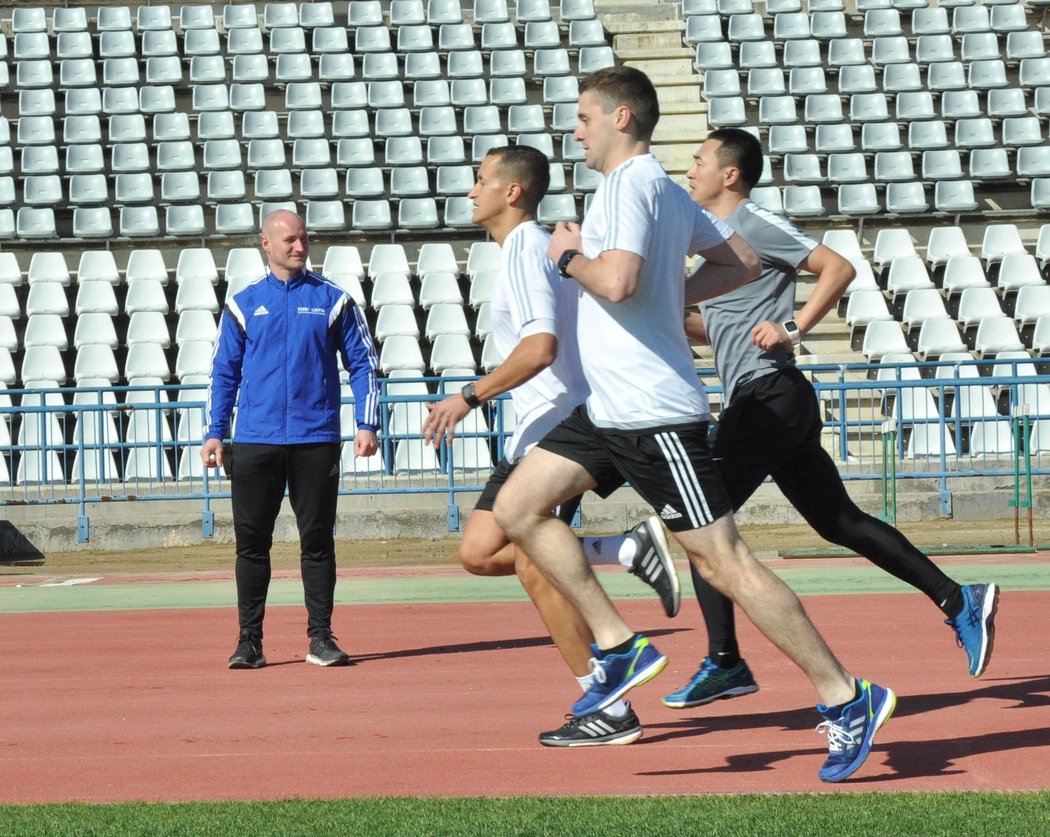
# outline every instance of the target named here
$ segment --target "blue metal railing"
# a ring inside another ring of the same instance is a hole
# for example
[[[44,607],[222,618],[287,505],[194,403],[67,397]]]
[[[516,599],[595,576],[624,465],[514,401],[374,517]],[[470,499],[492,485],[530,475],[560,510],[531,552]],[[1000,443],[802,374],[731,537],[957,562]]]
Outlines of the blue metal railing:
[[[985,361],[803,366],[824,407],[826,445],[845,479],[890,480],[923,478],[939,480],[943,513],[950,513],[951,481],[964,477],[1007,476],[1018,486],[1027,485],[1030,501],[1032,475],[1050,474],[1050,374],[1034,372],[1038,358]],[[230,482],[219,469],[203,469],[198,454],[205,395],[199,387],[175,386],[8,390],[10,398],[0,402],[0,504],[69,504],[78,506],[78,530],[81,541],[89,539],[88,505],[100,502],[179,500],[201,504],[203,535],[214,532],[213,501],[229,497]],[[444,386],[453,379],[420,378],[395,381],[416,386],[416,394],[390,394],[385,380],[381,404],[380,452],[366,461],[353,458],[352,402],[346,399],[340,494],[353,495],[430,493],[448,495],[448,528],[457,529],[462,495],[481,490],[513,427],[509,399],[504,395],[475,414],[474,423],[457,434],[455,446],[436,450],[424,445],[419,433],[429,403],[442,399]],[[721,387],[709,386],[713,402],[718,405]],[[710,381],[712,370],[699,370]],[[979,374],[992,365],[994,374]]]

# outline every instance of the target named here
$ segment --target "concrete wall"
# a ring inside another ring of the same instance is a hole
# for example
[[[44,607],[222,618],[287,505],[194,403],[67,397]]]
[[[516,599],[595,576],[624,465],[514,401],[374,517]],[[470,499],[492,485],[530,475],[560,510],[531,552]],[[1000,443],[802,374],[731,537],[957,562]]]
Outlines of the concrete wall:
[[[90,542],[78,544],[77,505],[4,506],[5,521],[0,522],[0,559],[36,554],[79,551],[100,552],[192,546],[207,543],[233,543],[233,533],[228,501],[212,503],[216,526],[212,540],[203,538],[200,501],[160,502],[132,502],[89,505]],[[336,532],[339,540],[439,539],[448,537],[446,494],[344,496],[340,501]],[[965,478],[953,482],[952,518],[959,520],[999,520],[1012,517],[1013,482],[1007,478]],[[597,534],[621,532],[652,512],[634,491],[625,487],[605,501],[588,494],[583,503],[583,531]],[[901,523],[941,519],[940,486],[937,480],[910,480],[897,484],[897,517]],[[764,484],[737,517],[741,525],[799,525],[804,523],[773,484]],[[879,482],[850,481],[846,487],[861,507],[876,515],[883,509]],[[278,543],[298,540],[294,519],[286,501],[278,520],[274,538]],[[1035,513],[1040,519],[1050,514],[1050,482],[1045,478],[1036,478]],[[459,496],[460,525],[464,525],[477,495]]]

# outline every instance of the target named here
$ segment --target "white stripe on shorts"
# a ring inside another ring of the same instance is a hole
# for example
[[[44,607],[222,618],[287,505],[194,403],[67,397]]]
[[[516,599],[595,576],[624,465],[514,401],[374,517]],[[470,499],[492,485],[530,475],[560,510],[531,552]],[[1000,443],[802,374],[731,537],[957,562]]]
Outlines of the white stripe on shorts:
[[[664,454],[691,523],[695,529],[713,522],[713,518],[697,476],[677,432],[655,433],[656,440]]]

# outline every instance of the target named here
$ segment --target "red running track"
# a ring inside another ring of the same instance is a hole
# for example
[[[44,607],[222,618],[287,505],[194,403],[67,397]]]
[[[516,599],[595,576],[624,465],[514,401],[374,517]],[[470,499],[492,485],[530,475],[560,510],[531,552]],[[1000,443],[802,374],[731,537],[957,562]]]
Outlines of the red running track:
[[[705,637],[692,605],[674,622],[653,616],[652,602],[621,602],[630,624],[649,632],[671,661],[664,674],[631,694],[647,732],[638,743],[623,747],[548,749],[537,744],[536,732],[556,726],[579,691],[526,603],[349,606],[337,608],[336,629],[358,661],[350,668],[322,669],[306,665],[302,608],[270,608],[265,651],[272,665],[260,671],[227,671],[225,661],[236,639],[233,609],[1,615],[0,803],[226,800],[375,796],[629,795],[758,792],[1047,789],[1050,785],[1050,682],[1044,636],[1031,626],[1044,624],[1050,592],[1005,592],[1001,598],[995,656],[980,681],[967,677],[963,654],[931,605],[920,594],[805,598],[807,608],[843,661],[858,674],[893,687],[901,696],[896,715],[880,733],[868,763],[851,781],[831,787],[816,780],[827,742],[816,731],[815,697],[803,675],[741,619],[741,644],[761,686],[757,694],[694,710],[673,711],[658,700],[692,674]]]

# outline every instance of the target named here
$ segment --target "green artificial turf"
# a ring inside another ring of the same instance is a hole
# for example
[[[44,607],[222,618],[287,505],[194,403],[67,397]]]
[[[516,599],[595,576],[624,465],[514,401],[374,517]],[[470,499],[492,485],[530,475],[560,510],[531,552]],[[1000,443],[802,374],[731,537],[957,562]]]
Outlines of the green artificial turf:
[[[364,835],[527,835],[705,835],[829,835],[836,837],[883,835],[1044,835],[1050,833],[1050,793],[861,793],[615,798],[413,799],[387,798],[346,800],[219,803],[19,806],[0,807],[0,822],[6,835],[299,835],[343,834]]]

